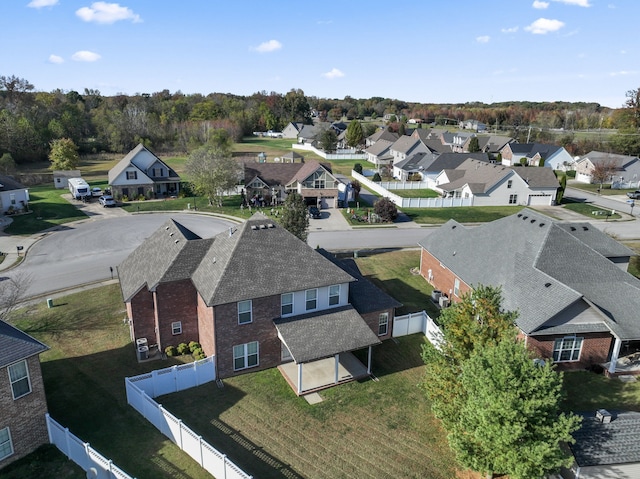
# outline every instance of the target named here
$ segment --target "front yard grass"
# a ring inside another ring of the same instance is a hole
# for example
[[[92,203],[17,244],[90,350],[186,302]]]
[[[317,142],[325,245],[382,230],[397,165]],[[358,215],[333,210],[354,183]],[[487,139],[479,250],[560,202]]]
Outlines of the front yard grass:
[[[591,203],[581,202],[576,202],[564,199],[562,207],[564,208],[581,214],[592,219],[619,219],[622,217],[617,213],[611,214],[612,210],[599,207]]]
[[[485,207],[458,207],[436,208],[403,208],[402,211],[412,220],[420,224],[441,224],[446,223],[449,219],[453,219],[460,223],[481,223],[493,221],[516,213],[522,209],[522,206],[487,206]]]

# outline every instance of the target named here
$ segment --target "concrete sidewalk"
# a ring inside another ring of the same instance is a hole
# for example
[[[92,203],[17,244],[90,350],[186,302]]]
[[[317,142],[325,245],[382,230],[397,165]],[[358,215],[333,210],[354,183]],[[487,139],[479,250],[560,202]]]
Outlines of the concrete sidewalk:
[[[19,257],[24,257],[24,256],[31,245],[35,243],[43,235],[41,234],[34,236],[14,236],[3,233],[4,228],[11,224],[12,220],[11,218],[4,216],[0,216],[0,253],[2,253],[4,260],[0,265],[0,271],[6,270],[17,264]]]

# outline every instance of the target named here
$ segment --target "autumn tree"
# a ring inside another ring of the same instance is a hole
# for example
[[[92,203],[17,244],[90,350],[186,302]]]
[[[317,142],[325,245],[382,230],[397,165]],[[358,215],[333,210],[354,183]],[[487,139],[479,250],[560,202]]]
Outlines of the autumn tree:
[[[308,232],[309,220],[307,206],[302,196],[296,192],[292,192],[288,194],[283,206],[281,221],[282,226],[288,231],[306,243]]]
[[[497,343],[474,348],[470,357],[462,365],[459,381],[460,387],[464,392],[464,400],[460,402],[457,419],[449,431],[448,439],[461,464],[492,477],[494,472],[506,474],[513,479],[541,479],[550,473],[558,471],[561,466],[570,467],[573,457],[560,446],[574,441],[571,434],[580,427],[580,418],[574,414],[561,414],[563,376],[555,371],[551,363],[536,361],[523,342],[507,337]]]
[[[210,143],[195,150],[189,155],[185,164],[185,169],[196,193],[207,198],[210,206],[215,203],[218,207],[222,206],[222,195],[238,184],[241,172],[241,167],[231,155],[229,150]]]
[[[625,106],[630,113],[631,126],[636,129],[640,128],[640,88],[637,89],[626,91],[626,97]]]
[[[612,175],[617,171],[617,166],[614,160],[602,160],[594,163],[593,168],[591,173],[592,179],[595,183],[599,183],[599,189],[602,189],[603,184],[611,179]]]
[[[76,169],[79,163],[79,157],[78,148],[72,139],[67,138],[62,138],[51,141],[49,157],[51,163],[50,170],[72,170]]]
[[[348,126],[345,134],[346,142],[349,147],[356,147],[362,144],[364,138],[364,134],[363,130],[362,125],[359,121],[355,120],[350,122]]]
[[[380,218],[384,222],[393,222],[397,219],[398,213],[397,206],[388,198],[382,198],[375,202],[374,207],[374,211]]]

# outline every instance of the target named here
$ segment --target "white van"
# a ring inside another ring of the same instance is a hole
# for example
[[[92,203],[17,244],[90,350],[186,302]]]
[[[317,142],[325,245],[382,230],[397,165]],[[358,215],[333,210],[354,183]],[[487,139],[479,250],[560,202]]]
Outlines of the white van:
[[[91,190],[88,184],[84,179],[80,178],[69,178],[68,181],[69,190],[73,198],[77,200],[84,198],[91,198]]]

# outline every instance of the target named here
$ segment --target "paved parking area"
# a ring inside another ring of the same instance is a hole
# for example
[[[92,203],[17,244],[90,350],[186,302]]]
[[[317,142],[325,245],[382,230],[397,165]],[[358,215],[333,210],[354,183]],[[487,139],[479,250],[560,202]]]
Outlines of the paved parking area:
[[[321,217],[320,219],[309,218],[309,232],[318,231],[330,231],[349,230],[351,227],[343,216],[341,210],[336,208],[320,209]]]
[[[97,197],[91,199],[89,202],[85,203],[71,198],[71,194],[64,194],[63,197],[77,208],[85,213],[89,217],[95,219],[120,217],[129,215],[129,213],[118,206],[114,207],[103,207],[99,202]]]

